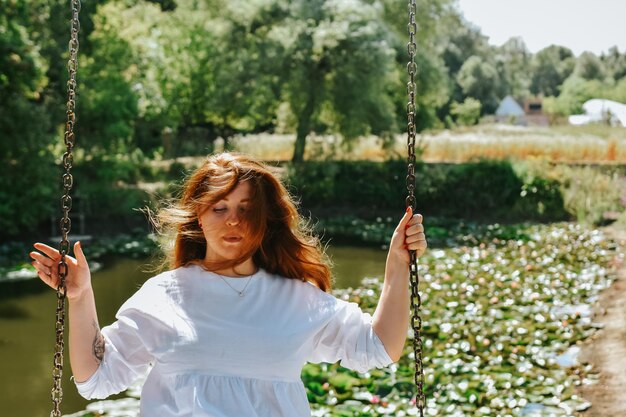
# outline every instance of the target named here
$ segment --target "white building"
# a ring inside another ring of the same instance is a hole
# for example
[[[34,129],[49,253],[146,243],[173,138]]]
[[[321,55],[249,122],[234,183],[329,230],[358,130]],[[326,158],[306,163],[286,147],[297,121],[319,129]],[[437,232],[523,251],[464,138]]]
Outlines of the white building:
[[[583,106],[584,114],[576,115],[571,115],[568,119],[570,124],[575,125],[582,125],[590,123],[600,123],[604,122],[614,126],[622,126],[626,127],[626,104],[604,99],[591,99],[584,103]]]

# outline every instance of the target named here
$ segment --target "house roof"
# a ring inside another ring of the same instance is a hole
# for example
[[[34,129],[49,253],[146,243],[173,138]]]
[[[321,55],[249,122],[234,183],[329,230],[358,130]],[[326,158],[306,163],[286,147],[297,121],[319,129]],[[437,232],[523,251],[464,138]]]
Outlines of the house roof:
[[[501,101],[497,110],[496,111],[496,115],[501,116],[524,116],[525,114],[523,109],[512,96],[508,95]]]

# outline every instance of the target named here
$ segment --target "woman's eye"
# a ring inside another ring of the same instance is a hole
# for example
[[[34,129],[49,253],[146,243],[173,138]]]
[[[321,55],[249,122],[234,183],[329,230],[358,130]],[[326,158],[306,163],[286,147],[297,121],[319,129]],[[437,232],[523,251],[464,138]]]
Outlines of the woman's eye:
[[[213,211],[216,212],[225,212],[226,210],[226,208],[214,208]]]

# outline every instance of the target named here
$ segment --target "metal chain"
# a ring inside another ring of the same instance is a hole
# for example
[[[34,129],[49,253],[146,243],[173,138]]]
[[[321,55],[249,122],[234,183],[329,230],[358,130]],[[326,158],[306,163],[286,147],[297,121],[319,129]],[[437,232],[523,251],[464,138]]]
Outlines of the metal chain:
[[[58,274],[60,282],[57,288],[56,329],[56,337],[53,374],[53,387],[51,391],[52,400],[54,407],[50,414],[51,417],[61,417],[60,407],[63,395],[62,384],[64,349],[64,336],[66,288],[65,281],[68,271],[68,266],[65,258],[70,248],[68,237],[71,227],[71,221],[69,215],[72,205],[70,194],[73,184],[73,178],[71,174],[73,159],[72,151],[75,143],[74,129],[75,121],[75,105],[76,75],[78,66],[77,55],[79,46],[78,35],[80,24],[78,18],[81,6],[80,0],[71,0],[71,7],[72,15],[70,40],[68,45],[70,56],[68,62],[69,79],[67,83],[68,89],[68,99],[66,107],[66,122],[64,140],[66,148],[62,161],[65,171],[62,177],[62,183],[64,191],[61,200],[61,205],[63,216],[60,221],[61,239],[59,246],[61,257],[58,266]]]
[[[415,187],[415,167],[416,163],[415,148],[416,133],[415,120],[416,107],[415,102],[415,93],[416,89],[415,78],[417,67],[415,60],[415,56],[417,48],[415,38],[417,30],[417,25],[415,20],[416,12],[416,0],[409,0],[408,7],[409,21],[408,25],[409,41],[407,45],[409,60],[407,67],[409,78],[407,85],[408,102],[407,107],[407,140],[408,154],[406,184],[408,195],[406,199],[406,207],[412,207],[415,212],[416,202],[414,193]],[[410,251],[410,276],[411,294],[412,318],[411,322],[413,333],[413,347],[415,363],[415,372],[414,379],[417,390],[416,397],[416,405],[420,417],[424,417],[425,400],[424,391],[424,377],[422,360],[423,348],[421,337],[422,322],[419,312],[421,305],[421,298],[418,290],[419,286],[419,278],[416,251]]]

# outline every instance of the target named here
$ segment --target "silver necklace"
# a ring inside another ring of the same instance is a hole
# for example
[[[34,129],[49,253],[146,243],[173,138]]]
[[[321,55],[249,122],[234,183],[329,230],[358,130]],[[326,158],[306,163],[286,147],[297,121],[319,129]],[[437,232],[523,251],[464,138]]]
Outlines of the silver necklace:
[[[234,287],[222,276],[218,274],[215,275],[217,275],[221,278],[223,282],[236,292],[238,293],[239,297],[243,297],[246,289],[252,280],[255,276],[255,275],[252,276],[248,278],[248,281],[242,290],[239,290]]]

